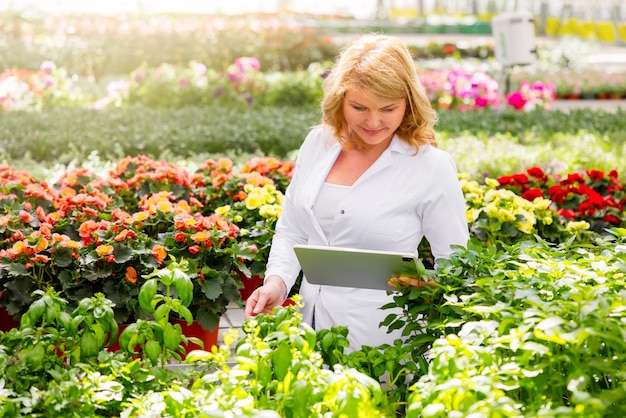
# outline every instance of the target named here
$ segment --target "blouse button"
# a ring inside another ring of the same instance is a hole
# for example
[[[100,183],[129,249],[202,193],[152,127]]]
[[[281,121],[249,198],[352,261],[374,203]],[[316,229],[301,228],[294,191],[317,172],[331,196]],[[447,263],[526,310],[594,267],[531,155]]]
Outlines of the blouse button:
[[[340,211],[341,214],[344,214],[345,212],[342,208]]]

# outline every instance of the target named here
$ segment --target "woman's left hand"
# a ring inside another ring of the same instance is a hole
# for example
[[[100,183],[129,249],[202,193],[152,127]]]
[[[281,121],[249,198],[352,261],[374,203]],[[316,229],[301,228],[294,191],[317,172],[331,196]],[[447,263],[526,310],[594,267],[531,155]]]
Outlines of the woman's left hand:
[[[409,287],[422,288],[429,287],[433,288],[437,287],[437,283],[431,279],[426,277],[424,278],[416,278],[405,276],[392,276],[388,281],[388,285],[394,288],[394,289],[398,289],[398,284],[401,287]]]

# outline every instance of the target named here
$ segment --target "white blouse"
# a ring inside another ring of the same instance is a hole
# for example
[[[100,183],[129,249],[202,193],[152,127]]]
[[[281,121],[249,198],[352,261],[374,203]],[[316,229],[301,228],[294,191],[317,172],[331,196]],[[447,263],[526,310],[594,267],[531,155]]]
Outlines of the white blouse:
[[[299,151],[294,176],[286,192],[282,214],[277,223],[265,276],[276,275],[281,277],[290,290],[301,270],[293,249],[294,244],[307,244],[417,253],[417,247],[424,236],[428,241],[435,259],[450,256],[453,245],[466,245],[469,237],[464,198],[458,181],[456,167],[449,153],[433,147],[423,146],[418,152],[397,137],[366,172],[361,175],[354,184],[341,192],[324,190],[324,180],[342,148],[327,128],[317,127],[310,132]],[[315,311],[315,325],[317,329],[340,325],[347,326],[351,351],[364,345],[376,346],[385,343],[392,344],[401,331],[390,334],[378,325],[393,311],[379,309],[393,299],[386,291],[311,285],[304,277],[299,292],[305,302],[302,311],[304,321],[311,323]],[[325,213],[320,206],[325,202],[336,215]],[[332,196],[337,201],[330,203],[327,193],[339,193]]]
[[[332,183],[324,182],[321,188],[313,208],[314,215],[328,240],[332,230],[332,226],[336,218],[340,211],[339,203],[350,189],[350,186],[334,184]]]

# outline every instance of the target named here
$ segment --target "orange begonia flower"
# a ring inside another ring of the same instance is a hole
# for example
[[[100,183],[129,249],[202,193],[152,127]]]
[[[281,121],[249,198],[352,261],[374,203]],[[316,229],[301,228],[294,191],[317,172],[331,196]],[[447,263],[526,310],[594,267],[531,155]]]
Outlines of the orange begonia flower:
[[[39,261],[40,262],[47,263],[50,261],[50,257],[46,255],[40,254],[38,254],[33,257],[29,259],[29,262],[34,263]]]
[[[126,269],[125,275],[125,279],[129,282],[133,283],[137,283],[137,279],[138,279],[137,273],[134,267],[130,266]]]
[[[227,181],[230,177],[229,175],[222,173],[218,174],[217,175],[217,176],[212,179],[212,184],[213,188],[218,188]]]
[[[109,245],[102,245],[96,248],[96,253],[100,256],[102,257],[112,255],[114,250],[113,246]]]
[[[136,223],[140,223],[144,221],[150,217],[150,213],[147,211],[140,211],[142,212],[137,212],[132,215],[133,222]]]
[[[157,244],[152,249],[151,254],[158,260],[159,264],[165,259],[167,255],[167,251],[165,247],[162,246]]]
[[[27,246],[25,242],[23,241],[18,241],[13,244],[12,248],[16,255],[22,254]]]
[[[63,187],[61,191],[61,197],[66,198],[68,198],[76,196],[77,192],[73,188],[69,187]]]
[[[114,240],[118,242],[123,241],[127,238],[134,239],[137,237],[134,231],[125,229],[120,232],[114,239]]]
[[[190,237],[194,242],[199,243],[207,241],[211,236],[208,232],[204,231],[201,231],[191,235]]]
[[[19,216],[23,223],[29,223],[33,221],[34,219],[34,217],[28,212],[20,209]]]
[[[45,222],[46,218],[45,210],[40,206],[39,205],[36,209],[36,213],[38,218],[40,222]]]
[[[34,248],[34,251],[37,253],[42,251],[48,248],[49,242],[45,237],[41,236],[38,241]]]

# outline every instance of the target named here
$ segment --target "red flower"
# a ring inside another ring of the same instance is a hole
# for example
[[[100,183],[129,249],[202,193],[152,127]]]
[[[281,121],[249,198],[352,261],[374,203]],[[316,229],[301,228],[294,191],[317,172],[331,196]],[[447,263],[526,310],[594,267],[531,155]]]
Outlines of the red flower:
[[[570,209],[565,209],[561,208],[557,210],[557,214],[560,216],[564,217],[571,220],[575,220],[577,216],[575,212],[574,211]]]
[[[532,202],[535,198],[542,197],[544,197],[543,193],[540,189],[534,188],[533,189],[529,189],[525,191],[522,195],[522,199],[523,198]]]
[[[602,180],[604,178],[604,174],[602,171],[598,170],[592,170],[594,169],[590,170],[585,171],[590,178],[590,179],[598,181]]]
[[[583,184],[585,181],[583,177],[578,173],[569,173],[566,178],[561,181],[561,184],[573,184],[578,183]]]
[[[548,181],[548,177],[542,169],[538,167],[532,167],[528,169],[527,168],[527,173],[531,176],[540,181],[544,182],[544,183]]]
[[[617,225],[619,225],[621,220],[614,215],[612,214],[608,214],[604,216],[603,221]]]
[[[446,44],[443,49],[444,54],[449,55],[453,54],[455,52],[455,48],[454,46],[450,44]]]

